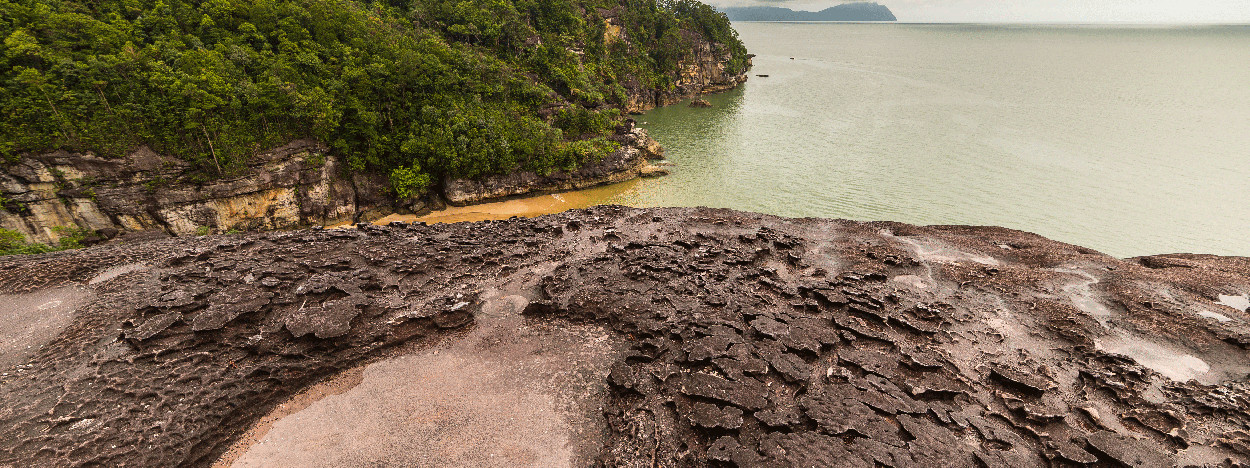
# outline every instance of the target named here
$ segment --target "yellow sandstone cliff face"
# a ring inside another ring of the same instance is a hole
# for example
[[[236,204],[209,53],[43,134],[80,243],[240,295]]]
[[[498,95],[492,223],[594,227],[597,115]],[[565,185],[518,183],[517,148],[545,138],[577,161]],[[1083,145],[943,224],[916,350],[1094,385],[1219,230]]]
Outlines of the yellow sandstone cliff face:
[[[243,175],[201,183],[190,180],[189,167],[184,162],[141,148],[124,159],[114,160],[60,151],[27,158],[0,171],[0,190],[5,202],[0,217],[0,227],[23,233],[32,241],[55,242],[60,238],[55,226],[77,227],[108,233],[157,230],[176,235],[193,234],[206,228],[219,233],[233,229],[277,229],[351,221],[358,213],[356,185],[380,192],[377,181],[343,178],[339,159],[325,156],[326,148],[315,142],[300,140],[259,155]],[[370,200],[381,198],[371,193]]]
[[[21,232],[31,241],[55,244],[63,234],[56,227],[83,228],[109,238],[119,234],[149,231],[181,236],[235,230],[268,230],[343,224],[385,216],[400,209],[422,210],[427,200],[393,200],[385,180],[377,176],[347,175],[339,158],[326,156],[326,148],[317,142],[300,140],[256,156],[252,165],[241,175],[204,182],[195,179],[188,163],[141,148],[122,160],[61,151],[24,158],[21,162],[0,169],[0,194],[4,201],[0,216],[0,228]],[[526,171],[474,180],[444,180],[441,194],[433,195],[460,206],[519,194],[579,189],[668,172],[647,162],[662,157],[663,148],[642,130],[626,124],[614,138],[622,147],[602,160],[570,172],[560,172],[543,176]]]
[[[375,176],[347,175],[339,158],[327,156],[325,147],[316,142],[300,140],[256,156],[252,165],[241,175],[204,182],[194,179],[188,163],[141,148],[122,160],[61,151],[24,158],[21,162],[0,169],[0,193],[5,203],[0,213],[0,228],[21,232],[31,241],[55,244],[64,233],[54,229],[61,226],[87,229],[108,238],[119,234],[149,231],[181,236],[235,230],[268,230],[342,224],[389,215],[397,209],[421,210],[427,200],[393,200],[384,179]],[[458,206],[529,193],[578,189],[668,173],[647,162],[662,157],[663,148],[643,131],[626,124],[614,138],[622,147],[602,160],[570,172],[560,172],[544,176],[525,171],[475,180],[446,180],[438,197]]]
[[[34,159],[26,159],[0,173],[0,191],[5,202],[4,209],[0,211],[0,227],[24,233],[28,239],[43,242],[55,242],[61,235],[52,229],[57,226],[77,226],[92,229],[103,229],[115,226],[115,221],[100,210],[97,204],[89,197],[63,197],[61,193],[66,181],[82,181],[86,176],[79,168],[68,164],[50,164]],[[133,218],[126,217],[116,221],[139,225]],[[93,163],[95,158],[86,154],[82,160]]]

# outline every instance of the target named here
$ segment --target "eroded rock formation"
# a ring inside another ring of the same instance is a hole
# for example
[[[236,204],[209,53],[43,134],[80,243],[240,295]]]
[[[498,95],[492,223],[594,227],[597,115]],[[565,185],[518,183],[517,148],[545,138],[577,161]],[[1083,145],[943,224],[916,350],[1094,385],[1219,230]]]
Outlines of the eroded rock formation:
[[[378,174],[348,173],[342,161],[317,142],[300,140],[257,156],[242,175],[203,182],[206,175],[193,170],[188,163],[141,148],[122,160],[61,151],[23,158],[20,162],[0,168],[0,227],[24,234],[30,241],[54,243],[66,233],[57,227],[83,228],[110,237],[123,233],[154,232],[180,236],[209,232],[288,229],[375,219],[397,211],[418,212],[439,208],[444,201],[461,205],[535,192],[578,189],[666,172],[647,163],[663,156],[663,148],[628,120],[610,139],[621,145],[616,152],[576,170],[542,176],[526,171],[474,180],[445,180],[439,193],[416,200],[396,200],[390,193],[389,182]]]
[[[595,326],[611,331],[625,349],[605,362],[602,412],[600,449],[577,461],[608,466],[1225,466],[1250,464],[1250,419],[1248,408],[1250,258],[1168,255],[1123,260],[1011,229],[783,218],[724,210],[600,207],[531,219],[429,226],[416,225],[173,239],[0,260],[0,302],[7,315],[42,321],[56,332],[20,337],[34,352],[16,357],[0,378],[0,464],[175,466],[210,464],[267,410],[317,380],[388,354],[398,344],[448,339],[505,299],[533,324]],[[35,306],[35,294],[65,295]]]
[[[384,196],[385,180],[362,176],[346,177],[340,159],[328,156],[325,148],[316,142],[300,140],[256,156],[243,175],[204,182],[205,175],[192,170],[186,162],[141,148],[122,160],[61,151],[27,157],[0,170],[0,193],[6,203],[0,211],[0,227],[23,233],[32,241],[55,242],[60,236],[54,227],[75,227],[116,232],[157,230],[176,235],[194,234],[203,227],[221,232],[233,229],[278,229],[352,221],[359,214],[390,207]]]

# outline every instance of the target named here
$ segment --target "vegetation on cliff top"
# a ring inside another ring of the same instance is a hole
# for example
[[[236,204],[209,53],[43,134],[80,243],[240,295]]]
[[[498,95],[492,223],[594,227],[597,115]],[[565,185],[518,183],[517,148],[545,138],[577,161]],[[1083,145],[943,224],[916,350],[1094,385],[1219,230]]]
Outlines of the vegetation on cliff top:
[[[745,69],[745,51],[724,15],[693,0],[395,0],[366,3],[344,0],[96,0],[0,0],[0,116],[0,155],[14,161],[23,154],[60,148],[117,157],[141,145],[194,162],[210,177],[242,169],[251,154],[296,138],[316,138],[347,158],[352,171],[379,171],[389,175],[398,195],[417,195],[440,176],[473,177],[525,169],[542,173],[576,167],[611,148],[601,138],[615,123],[629,86],[670,89],[679,61],[698,38],[726,44],[734,54],[730,71]],[[609,30],[607,16],[619,20],[623,36]]]

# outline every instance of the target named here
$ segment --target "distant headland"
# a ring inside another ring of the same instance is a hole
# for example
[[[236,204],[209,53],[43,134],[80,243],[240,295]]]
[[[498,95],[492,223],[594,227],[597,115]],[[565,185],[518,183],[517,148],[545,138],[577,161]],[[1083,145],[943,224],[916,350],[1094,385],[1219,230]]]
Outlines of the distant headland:
[[[896,21],[896,17],[886,6],[871,2],[856,2],[837,5],[817,12],[805,11],[796,11],[781,7],[749,7],[727,8],[723,10],[731,21]]]

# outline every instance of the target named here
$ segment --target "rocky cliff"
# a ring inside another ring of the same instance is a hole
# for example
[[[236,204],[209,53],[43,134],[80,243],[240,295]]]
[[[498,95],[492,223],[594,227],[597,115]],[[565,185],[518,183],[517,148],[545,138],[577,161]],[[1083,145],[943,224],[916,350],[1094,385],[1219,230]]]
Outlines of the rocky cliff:
[[[617,151],[575,170],[542,175],[527,171],[475,179],[445,179],[430,195],[418,200],[394,200],[389,194],[388,183],[382,175],[347,174],[341,155],[331,154],[320,141],[298,140],[255,156],[241,175],[212,180],[183,160],[155,153],[143,146],[122,159],[62,151],[26,156],[17,163],[0,166],[0,228],[16,231],[37,242],[56,242],[63,234],[54,227],[84,228],[106,238],[134,232],[157,232],[176,235],[237,230],[265,230],[337,224],[375,218],[398,210],[416,212],[440,207],[444,201],[461,205],[538,192],[576,189],[627,180],[642,175],[658,175],[666,172],[646,162],[663,156],[661,146],[627,120],[609,139],[621,145]],[[731,55],[723,45],[703,41],[694,34],[688,38],[698,44],[682,62],[672,89],[657,90],[639,85],[637,80],[629,81],[627,110],[635,112],[704,94],[728,90],[746,81],[746,73],[732,74],[725,72]],[[606,32],[626,41],[623,31]]]
[[[628,94],[627,112],[636,113],[703,95],[727,91],[747,81],[747,74],[745,70],[739,73],[732,73],[726,68],[733,57],[726,45],[699,40],[698,36],[687,31],[682,32],[696,45],[689,53],[688,57],[680,63],[678,76],[674,78],[671,89],[655,89],[641,86],[636,79],[627,80],[625,84]],[[748,70],[751,58],[747,58]]]
[[[32,462],[52,466],[251,466],[295,466],[305,458],[356,466],[454,460],[466,466],[921,466],[1244,466],[1250,462],[1250,258],[1168,254],[1124,260],[1023,232],[991,227],[933,226],[785,218],[723,210],[600,207],[537,218],[448,225],[409,225],[181,238],[0,260],[0,465]]]
[[[628,121],[625,128],[618,128],[612,140],[622,144],[622,149],[595,163],[570,172],[560,172],[547,176],[525,171],[499,176],[489,176],[475,180],[463,179],[446,179],[443,184],[443,194],[447,202],[454,205],[463,205],[537,192],[577,189],[627,180],[640,176],[666,174],[665,170],[647,165],[647,160],[662,158],[663,150],[659,143],[649,138],[644,130],[633,128],[633,121]],[[747,81],[747,72],[730,72],[729,67],[733,54],[726,45],[707,41],[697,34],[683,30],[683,37],[694,45],[679,63],[677,76],[672,77],[671,87],[660,89],[643,86],[636,76],[626,80],[627,101],[624,110],[628,113],[637,113],[704,95],[728,91]],[[628,42],[629,38],[620,25],[621,8],[599,11],[605,18],[605,42]],[[747,58],[748,70],[751,58]]]
[[[108,159],[89,154],[57,152],[27,157],[0,170],[0,191],[5,202],[0,214],[0,228],[21,232],[34,241],[53,242],[62,235],[52,228],[60,226],[77,227],[100,232],[106,237],[132,232],[153,231],[181,236],[207,231],[278,229],[352,221],[370,210],[390,207],[382,195],[386,182],[361,176],[344,177],[340,159],[327,154],[326,148],[316,142],[299,140],[256,156],[243,175],[207,181],[183,161],[141,148],[123,159]]]
[[[140,233],[191,235],[212,232],[271,230],[347,223],[377,218],[396,211],[418,212],[439,206],[444,202],[461,205],[535,192],[569,190],[667,173],[647,162],[663,156],[663,148],[629,120],[610,139],[620,145],[615,152],[575,170],[542,175],[526,171],[474,180],[450,179],[443,182],[440,193],[418,200],[394,200],[385,179],[361,174],[347,175],[341,160],[317,142],[300,140],[257,156],[244,175],[205,182],[184,162],[143,148],[120,160],[61,151],[25,158],[20,162],[0,169],[0,195],[4,201],[0,216],[0,227],[22,233],[32,241],[53,243],[66,233],[56,227],[73,227],[91,230],[103,238]]]

